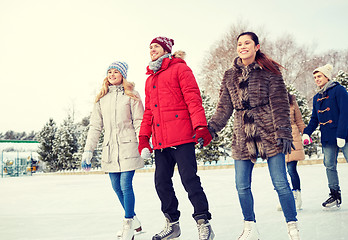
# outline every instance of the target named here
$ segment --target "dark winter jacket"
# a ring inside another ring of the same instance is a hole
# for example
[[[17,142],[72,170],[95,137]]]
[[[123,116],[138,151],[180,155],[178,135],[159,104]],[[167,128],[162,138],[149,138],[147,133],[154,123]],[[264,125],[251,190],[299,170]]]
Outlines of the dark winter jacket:
[[[160,149],[196,141],[193,137],[195,133],[193,130],[199,126],[207,126],[205,114],[203,107],[199,89],[194,76],[191,70],[181,58],[170,57],[163,60],[161,68],[155,73],[147,67],[147,74],[151,75],[147,79],[145,86],[145,110],[141,126],[139,135],[152,136],[152,141],[154,149]]]
[[[321,136],[321,141],[323,145],[330,144],[337,145],[337,138],[341,138],[348,141],[348,94],[346,89],[341,85],[337,82],[333,82],[333,84],[321,94],[320,92],[316,94],[313,99],[313,107],[311,119],[308,125],[303,132],[306,134],[311,135],[318,125],[320,126]]]
[[[274,156],[282,152],[281,146],[277,146],[277,138],[292,139],[289,111],[289,103],[286,88],[282,76],[264,70],[255,62],[247,66],[243,65],[240,58],[238,56],[234,61],[232,68],[226,71],[221,85],[219,100],[216,111],[209,122],[209,128],[213,129],[217,132],[223,128],[234,111],[234,126],[232,138],[232,157],[237,160],[251,160],[255,162],[258,156],[264,159]]]

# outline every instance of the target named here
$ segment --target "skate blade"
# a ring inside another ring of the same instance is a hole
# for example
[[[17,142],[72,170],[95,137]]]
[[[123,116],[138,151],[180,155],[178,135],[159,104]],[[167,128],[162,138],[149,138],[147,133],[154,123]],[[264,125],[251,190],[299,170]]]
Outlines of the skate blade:
[[[144,230],[143,232],[141,227],[139,228],[134,230],[134,235],[139,235],[145,233],[145,232]],[[123,235],[117,234],[117,238],[119,238],[119,240],[122,236]]]
[[[122,239],[122,236],[120,236],[118,237],[116,238],[120,240]],[[134,234],[132,238],[131,240],[134,240]]]
[[[323,207],[323,210],[326,211],[336,211],[341,209],[341,207],[339,204],[338,206],[336,205],[333,206]]]
[[[140,235],[146,233],[145,231],[137,231],[139,232],[134,232],[134,236]]]

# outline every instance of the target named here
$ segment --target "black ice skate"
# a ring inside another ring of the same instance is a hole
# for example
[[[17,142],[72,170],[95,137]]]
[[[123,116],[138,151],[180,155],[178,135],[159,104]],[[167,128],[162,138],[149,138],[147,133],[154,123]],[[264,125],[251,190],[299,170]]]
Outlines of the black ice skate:
[[[179,225],[179,221],[172,222],[172,221],[169,215],[167,214],[165,214],[166,222],[164,229],[159,233],[154,236],[153,236],[152,240],[162,240],[177,239],[181,234],[180,226]]]
[[[341,192],[340,190],[336,190],[330,189],[330,196],[323,204],[322,202],[322,206],[326,209],[340,208],[341,202]]]

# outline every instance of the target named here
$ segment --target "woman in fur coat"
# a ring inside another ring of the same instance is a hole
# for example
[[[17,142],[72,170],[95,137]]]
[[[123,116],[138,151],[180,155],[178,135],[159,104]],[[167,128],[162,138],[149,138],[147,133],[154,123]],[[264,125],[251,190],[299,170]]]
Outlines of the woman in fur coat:
[[[226,71],[221,86],[219,100],[216,111],[207,125],[213,137],[224,127],[234,111],[234,128],[232,138],[232,156],[235,160],[235,179],[240,203],[244,217],[244,229],[239,239],[259,239],[259,234],[255,224],[254,202],[251,187],[252,171],[257,158],[267,159],[271,179],[280,201],[287,224],[289,239],[299,239],[297,224],[295,201],[287,177],[285,162],[285,155],[291,152],[292,140],[289,106],[286,87],[279,69],[281,66],[261,52],[258,37],[254,32],[244,32],[237,37],[237,49],[238,57],[234,60],[232,68]]]
[[[134,84],[127,81],[127,75],[128,65],[124,62],[116,61],[109,66],[107,70],[107,76],[103,82],[103,86],[100,92],[97,96],[91,116],[88,134],[85,146],[81,165],[85,170],[89,170],[94,149],[96,148],[102,130],[104,127],[104,138],[102,150],[102,169],[109,174],[112,186],[118,197],[121,204],[125,211],[125,217],[123,223],[123,231],[117,235],[123,240],[131,240],[134,236],[134,230],[141,231],[141,225],[134,212],[135,200],[132,183],[135,170],[143,167],[144,163],[137,150],[138,144],[138,137],[141,123],[144,111],[143,105],[140,99],[139,93],[134,90]]]

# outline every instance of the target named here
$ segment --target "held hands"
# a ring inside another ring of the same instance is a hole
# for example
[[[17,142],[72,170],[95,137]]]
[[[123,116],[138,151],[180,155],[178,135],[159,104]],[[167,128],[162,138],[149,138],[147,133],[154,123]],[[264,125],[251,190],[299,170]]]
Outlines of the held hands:
[[[91,160],[93,156],[93,152],[91,151],[85,151],[82,155],[82,157],[81,166],[83,170],[88,171],[91,169]]]
[[[149,149],[147,148],[143,148],[141,152],[141,158],[146,159],[147,159],[151,158],[151,154]]]
[[[283,148],[282,153],[286,155],[291,153],[291,148],[295,150],[295,146],[293,145],[292,140],[285,139],[281,138],[278,138],[277,141],[277,146],[283,145]]]
[[[310,138],[308,134],[304,134],[303,133],[302,138],[303,145],[307,145],[311,143],[312,143],[312,139]]]
[[[340,148],[344,147],[346,143],[345,139],[339,138],[337,138],[337,146]]]
[[[151,157],[151,154],[153,151],[149,143],[149,137],[145,136],[146,135],[143,135],[139,136],[139,142],[138,151],[141,156],[143,159],[147,159]]]
[[[206,146],[211,142],[212,138],[212,137],[209,131],[207,126],[203,126],[205,127],[197,127],[195,131],[197,132],[195,133],[194,137],[196,141],[196,144],[199,143],[201,149],[204,146]]]

